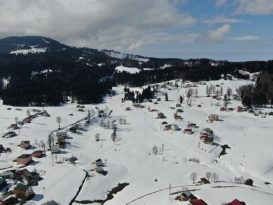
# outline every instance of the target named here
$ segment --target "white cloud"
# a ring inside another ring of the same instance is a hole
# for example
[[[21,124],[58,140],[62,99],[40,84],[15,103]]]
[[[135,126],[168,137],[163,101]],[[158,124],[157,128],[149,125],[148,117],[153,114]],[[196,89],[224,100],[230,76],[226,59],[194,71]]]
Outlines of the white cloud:
[[[272,14],[273,12],[273,1],[271,0],[238,0],[238,7],[236,13],[238,14],[242,13],[256,15],[265,15]]]
[[[241,36],[233,38],[232,39],[232,40],[237,41],[255,41],[259,40],[259,37],[258,36],[250,35],[244,35],[246,36]]]
[[[205,20],[204,23],[211,25],[220,24],[224,24],[229,23],[227,24],[236,23],[242,23],[245,21],[234,18],[229,18],[222,16],[216,16],[216,17],[209,19]]]
[[[201,41],[211,43],[219,42],[224,40],[225,35],[229,33],[231,30],[231,26],[229,24],[225,24],[219,27],[214,30],[208,32],[200,36],[198,40]]]
[[[222,6],[227,3],[227,0],[216,0],[216,5],[218,6]]]
[[[146,44],[145,39],[157,36],[157,40],[165,40],[167,35],[164,32],[177,28],[181,29],[185,26],[193,25],[197,21],[191,15],[183,13],[177,10],[173,1],[169,0],[79,0],[77,1],[73,0],[1,0],[0,15],[0,36],[19,35],[39,35],[51,37],[76,46],[87,46],[99,48],[125,49],[130,49]],[[151,39],[150,42],[155,42],[156,40]],[[182,0],[177,2],[184,2]]]

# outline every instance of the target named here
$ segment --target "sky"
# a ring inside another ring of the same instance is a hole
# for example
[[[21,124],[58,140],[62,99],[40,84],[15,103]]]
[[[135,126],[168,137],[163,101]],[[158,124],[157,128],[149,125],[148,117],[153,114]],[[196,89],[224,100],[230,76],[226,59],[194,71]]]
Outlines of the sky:
[[[88,47],[102,49],[112,49],[124,52],[154,57],[193,58],[208,58],[235,61],[262,60],[273,59],[273,0],[0,0],[0,38],[12,36],[38,35],[52,38],[69,45],[80,47]]]

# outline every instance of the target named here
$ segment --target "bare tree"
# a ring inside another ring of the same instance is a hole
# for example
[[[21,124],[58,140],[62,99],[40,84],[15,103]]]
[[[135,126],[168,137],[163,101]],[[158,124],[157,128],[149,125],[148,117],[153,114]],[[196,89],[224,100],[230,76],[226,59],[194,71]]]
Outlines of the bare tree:
[[[158,148],[155,144],[152,149],[153,154],[156,155],[158,154]]]
[[[206,177],[209,181],[212,175],[212,173],[211,172],[207,172],[206,175]]]
[[[195,96],[197,99],[199,91],[197,87],[195,90]]]
[[[18,119],[19,121],[18,117],[15,117],[14,119],[16,124],[18,124]]]
[[[194,171],[192,174],[191,172],[190,178],[192,179],[193,183],[194,184],[197,178],[197,175]]]
[[[29,109],[27,109],[26,112],[26,114],[28,118],[28,122],[30,123],[30,118],[31,114]]]
[[[100,134],[98,133],[96,133],[95,137],[95,141],[98,142],[100,141]]]
[[[61,117],[59,116],[57,117],[56,118],[56,122],[58,123],[59,127],[58,129],[60,130],[61,128],[60,123],[61,125]]]
[[[232,89],[231,88],[227,88],[227,95],[229,100],[232,94]]]

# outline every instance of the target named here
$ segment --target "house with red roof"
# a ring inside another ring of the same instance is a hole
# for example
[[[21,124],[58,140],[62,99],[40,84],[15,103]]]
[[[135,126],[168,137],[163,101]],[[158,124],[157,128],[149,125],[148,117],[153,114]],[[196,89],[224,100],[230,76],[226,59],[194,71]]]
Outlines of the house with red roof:
[[[228,205],[246,205],[246,203],[244,202],[239,201],[238,199],[234,199],[233,201],[227,204]]]
[[[191,201],[190,199],[190,204],[193,205],[209,205],[201,199],[192,199]]]

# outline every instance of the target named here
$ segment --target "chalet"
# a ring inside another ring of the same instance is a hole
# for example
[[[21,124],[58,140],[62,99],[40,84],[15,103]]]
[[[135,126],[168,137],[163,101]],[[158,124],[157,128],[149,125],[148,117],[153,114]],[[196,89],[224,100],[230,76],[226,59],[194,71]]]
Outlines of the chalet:
[[[177,112],[178,113],[182,113],[185,112],[181,109],[177,109],[176,113]]]
[[[237,112],[243,112],[244,111],[243,107],[239,106],[237,108]]]
[[[42,158],[44,156],[44,152],[41,150],[37,150],[32,153],[32,157],[38,158]]]
[[[171,130],[172,126],[171,128],[171,124],[168,124],[164,126],[164,130],[166,131]]]
[[[126,111],[131,111],[131,108],[130,107],[126,107],[125,110]]]
[[[15,173],[15,177],[17,181],[20,181],[24,183],[25,184],[32,186],[37,186],[39,181],[42,179],[38,173],[34,171],[30,172],[26,169],[22,169],[24,170],[20,170]]]
[[[222,108],[221,106],[220,111],[226,111],[226,110],[223,106]]]
[[[199,182],[197,183],[200,184],[210,184],[210,181],[209,180],[205,178],[201,178]]]
[[[101,167],[105,166],[105,165],[101,159],[98,159],[96,160],[92,163],[95,167]]]
[[[13,131],[11,131],[6,133],[1,137],[6,138],[11,138],[17,136],[17,134]]]
[[[64,148],[66,143],[67,136],[67,132],[59,132],[56,134],[57,138],[57,144],[58,144],[60,148]]]
[[[0,177],[0,190],[7,186],[7,184],[6,179]]]
[[[213,123],[215,121],[219,121],[219,116],[215,114],[211,114],[208,119],[208,123],[209,122]]]
[[[190,202],[191,205],[209,205],[201,199],[191,199]]]
[[[214,139],[214,135],[213,131],[209,128],[206,128],[202,130],[200,134],[200,139],[205,143],[212,143]]]
[[[105,174],[106,176],[108,172],[107,171],[102,168],[104,167],[99,166],[101,167],[96,167],[94,168],[95,172],[101,174],[105,176]]]
[[[52,145],[51,148],[51,152],[54,153],[60,153],[60,148],[58,144],[56,145]]]
[[[14,129],[12,130],[16,129],[19,129],[18,124],[12,124],[7,128],[10,129]]]
[[[193,199],[198,199],[189,191],[184,191],[186,192],[182,192],[178,197],[177,195],[176,200],[183,201],[187,201]]]
[[[194,123],[189,123],[188,126],[188,128],[193,128],[191,129],[195,128],[199,128],[199,126],[198,126]]]
[[[31,141],[21,141],[21,144],[18,146],[24,149],[29,149],[31,147],[30,142]]]
[[[32,160],[32,155],[28,154],[24,154],[20,156],[16,159],[17,164],[25,165],[25,166],[29,164]]]
[[[161,112],[159,112],[157,116],[157,119],[165,119],[166,118],[164,114]]]
[[[238,199],[234,199],[233,201],[225,205],[246,205],[246,203],[244,202],[239,201]]]
[[[13,192],[16,196],[17,198],[25,200],[31,197],[32,196],[36,194],[33,191],[32,187],[27,185],[21,184],[17,184],[13,191]]]
[[[45,110],[41,112],[38,114],[41,116],[47,117],[50,117],[50,114]]]
[[[25,118],[22,120],[23,125],[24,124],[29,123],[31,122],[31,118],[29,117]]]
[[[190,134],[190,135],[194,133],[191,128],[188,128],[184,129],[183,133],[186,134]]]
[[[174,113],[174,119],[177,120],[182,120],[183,119],[182,116],[181,116],[176,113]]]

